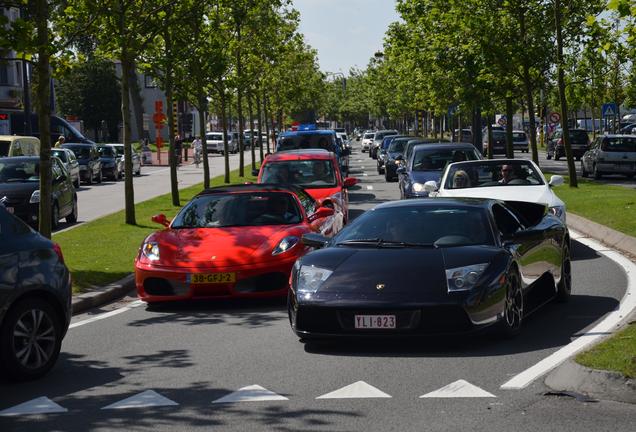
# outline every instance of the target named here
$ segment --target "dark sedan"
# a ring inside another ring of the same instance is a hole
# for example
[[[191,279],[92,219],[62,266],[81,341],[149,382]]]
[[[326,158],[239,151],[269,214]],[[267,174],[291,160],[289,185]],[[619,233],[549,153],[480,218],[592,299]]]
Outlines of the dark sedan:
[[[302,236],[305,246],[320,248],[298,259],[292,271],[288,310],[292,330],[303,340],[322,337],[409,334],[416,335],[464,333],[495,325],[502,336],[512,336],[518,333],[527,314],[550,299],[568,300],[571,292],[570,239],[566,225],[543,205],[482,199],[421,199],[392,202],[380,205],[360,216],[330,240],[315,233]]]
[[[4,207],[0,204],[0,254],[1,258],[0,263],[0,373],[11,380],[33,379],[43,375],[54,365],[59,354],[62,340],[68,328],[71,316],[71,279],[69,271],[65,265],[60,247],[31,229],[17,218],[8,213]]]
[[[37,228],[40,198],[39,181],[40,157],[12,157],[10,158],[0,158],[0,199],[8,212],[14,214],[30,225]],[[58,158],[52,156],[51,160],[52,168],[52,228],[57,229],[60,218],[66,218],[67,223],[76,223],[78,215],[77,195],[70,176]]]
[[[395,139],[399,138],[403,138],[406,136],[398,135],[390,135],[383,138],[382,144],[378,150],[377,159],[377,170],[378,174],[384,174],[384,165],[388,157],[388,150],[391,144]]]
[[[400,193],[401,199],[410,198],[427,197],[428,193],[424,188],[424,184],[428,181],[434,181],[439,182],[444,168],[450,163],[461,161],[482,159],[481,155],[472,144],[463,144],[439,143],[437,144],[426,144],[416,145],[413,150],[412,157],[397,169]]]
[[[79,163],[80,169],[80,179],[90,185],[95,179],[98,183],[102,183],[102,166],[99,153],[96,144],[86,144],[68,143],[61,146],[64,148],[70,149],[75,155]]]
[[[110,145],[98,145],[97,147],[100,157],[102,176],[110,179],[116,181],[122,178],[123,172],[121,161],[121,157],[117,153],[116,149]]]

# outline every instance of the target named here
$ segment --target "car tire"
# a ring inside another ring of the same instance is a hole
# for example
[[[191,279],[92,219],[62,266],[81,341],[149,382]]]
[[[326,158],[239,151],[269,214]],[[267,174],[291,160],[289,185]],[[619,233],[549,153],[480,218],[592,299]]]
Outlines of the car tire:
[[[554,160],[557,161],[559,161],[560,157],[560,156],[556,151],[554,155]]]
[[[91,174],[87,176],[86,184],[91,185],[93,184],[93,177],[92,172]]]
[[[51,211],[51,229],[54,230],[58,228],[59,226],[59,221],[60,217],[59,212],[59,208],[57,203],[54,203],[54,204]]]
[[[593,175],[594,179],[599,180],[602,178],[602,174],[599,170],[598,172],[597,166],[595,163],[593,166]]]
[[[563,251],[563,254],[561,268],[561,280],[556,284],[557,291],[556,296],[556,300],[561,303],[564,303],[569,301],[571,294],[571,260],[569,251],[569,247],[566,246]]]
[[[581,162],[581,170],[582,174],[581,174],[583,178],[587,178],[589,175],[589,174],[585,168],[585,166],[583,162]]]
[[[524,300],[519,273],[515,269],[507,277],[506,295],[505,295],[503,316],[499,323],[499,336],[506,338],[510,338],[516,336],[520,331],[523,321],[523,316]]]
[[[103,180],[103,175],[101,170],[100,169],[97,179],[97,183],[101,184]]]
[[[80,179],[78,175],[78,178],[75,180],[73,184],[76,189],[79,189],[80,187],[80,182],[81,184]]]
[[[72,210],[70,214],[66,216],[66,222],[70,224],[73,224],[77,222],[78,218],[78,209],[77,198],[76,195],[73,199],[73,205]]]
[[[141,164],[138,169],[135,173],[136,176],[141,176]]]
[[[546,158],[547,160],[551,160],[552,158],[551,154],[549,153],[547,153]]]
[[[51,369],[59,356],[62,336],[62,320],[55,308],[48,302],[41,298],[33,297],[27,297],[12,306],[5,317],[0,333],[0,368],[7,378],[16,381],[21,381],[39,378]],[[38,360],[32,355],[33,349],[37,349],[41,356]],[[40,320],[36,329],[34,321]]]

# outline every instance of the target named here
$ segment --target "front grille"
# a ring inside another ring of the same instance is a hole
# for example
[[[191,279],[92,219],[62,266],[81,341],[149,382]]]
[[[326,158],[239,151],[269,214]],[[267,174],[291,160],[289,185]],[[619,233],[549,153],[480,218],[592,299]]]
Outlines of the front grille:
[[[233,291],[244,293],[275,291],[280,290],[285,288],[288,282],[288,275],[280,272],[271,272],[238,281]]]
[[[173,287],[168,280],[161,278],[147,278],[144,282],[144,290],[148,295],[165,296],[174,296],[175,294]]]

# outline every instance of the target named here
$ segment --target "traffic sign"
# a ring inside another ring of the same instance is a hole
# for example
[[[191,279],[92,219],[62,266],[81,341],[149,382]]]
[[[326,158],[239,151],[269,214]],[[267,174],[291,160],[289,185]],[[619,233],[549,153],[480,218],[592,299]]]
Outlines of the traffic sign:
[[[617,111],[617,107],[615,103],[606,103],[602,105],[602,116],[605,117],[612,117],[616,115]]]
[[[558,123],[561,119],[560,113],[556,112],[552,112],[549,116],[549,119],[551,123]]]
[[[503,116],[502,117],[501,116],[497,122],[500,126],[505,126],[507,122],[506,118],[507,117]]]

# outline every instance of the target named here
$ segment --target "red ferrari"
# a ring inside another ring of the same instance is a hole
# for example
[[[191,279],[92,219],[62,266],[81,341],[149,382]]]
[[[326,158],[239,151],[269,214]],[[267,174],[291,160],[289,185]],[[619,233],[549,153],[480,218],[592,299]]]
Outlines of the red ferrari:
[[[306,253],[307,249],[301,242],[302,234],[334,230],[323,225],[333,224],[334,209],[318,206],[314,199],[298,187],[261,184],[251,184],[213,188],[203,191],[186,204],[170,223],[163,214],[152,217],[154,221],[167,227],[148,236],[144,241],[135,260],[135,274],[137,291],[140,299],[149,303],[193,299],[244,297],[271,297],[287,295],[290,271],[296,259]]]
[[[258,178],[258,183],[292,184],[302,188],[323,206],[333,208],[336,213],[336,223],[340,223],[340,227],[348,222],[348,188],[357,184],[358,180],[352,177],[344,177],[341,172],[336,155],[323,149],[304,149],[300,150],[281,151],[268,155],[261,167]],[[334,234],[332,231],[323,234]]]

